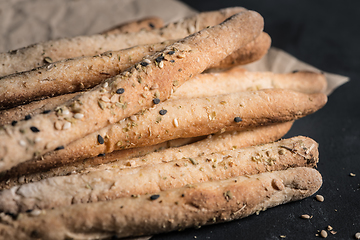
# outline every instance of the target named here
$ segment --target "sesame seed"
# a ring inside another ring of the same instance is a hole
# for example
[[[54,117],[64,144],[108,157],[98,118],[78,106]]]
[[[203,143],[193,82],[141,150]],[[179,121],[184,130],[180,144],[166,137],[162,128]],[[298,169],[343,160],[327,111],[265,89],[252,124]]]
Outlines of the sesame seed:
[[[156,58],[155,61],[159,63],[163,60],[164,60],[164,56],[160,56]]]
[[[36,127],[32,126],[31,128],[30,126],[30,130],[35,133],[40,132],[40,130]]]
[[[84,114],[80,113],[76,113],[74,116],[75,119],[82,119],[84,116]]]
[[[43,114],[47,114],[51,112],[51,110],[45,110],[41,113]]]
[[[315,197],[317,201],[322,202],[324,201],[324,197],[321,195],[316,195],[316,197]]]
[[[119,96],[117,95],[113,95],[110,100],[111,103],[114,103],[118,101],[119,100]]]
[[[149,23],[149,27],[152,29],[156,28],[154,27],[156,26],[152,23]]]
[[[357,232],[355,235],[356,240],[357,239],[360,239],[360,232]]]
[[[301,215],[301,218],[306,219],[310,219],[311,217],[307,214],[303,214],[305,215]]]
[[[157,194],[156,195],[152,195],[150,196],[150,200],[155,200],[159,198],[161,196]]]
[[[170,60],[171,63],[174,63],[176,61],[174,60]]]
[[[20,146],[26,147],[24,146],[26,146],[26,142],[24,140],[20,140],[19,142]]]
[[[234,120],[237,124],[238,123],[242,121],[243,120],[239,117],[235,117]]]
[[[164,67],[164,63],[162,62],[159,63],[159,68],[163,68]]]
[[[36,143],[41,141],[43,139],[39,137],[36,137],[34,141],[36,142]]]
[[[106,82],[103,84],[103,88],[107,88],[108,86],[108,82]]]
[[[148,59],[144,59],[143,61],[146,63],[150,64],[152,62]]]
[[[69,122],[65,122],[62,129],[65,130],[69,129],[71,127],[71,123]]]
[[[355,177],[357,175],[353,173],[348,174],[352,177]]]
[[[63,115],[67,115],[71,113],[70,112],[68,109],[63,109],[62,113]]]
[[[123,94],[125,90],[123,89],[125,88],[120,88],[116,90],[116,93],[119,94]]]
[[[32,216],[37,216],[41,214],[42,212],[42,211],[38,209],[33,209],[35,210],[30,210],[29,214]]]
[[[60,121],[57,121],[57,123],[56,121],[54,125],[55,129],[60,130],[62,129],[62,125]]]
[[[140,65],[145,67],[149,65],[149,63],[148,63],[144,61],[140,63]]]
[[[177,127],[179,126],[178,121],[175,117],[175,119],[173,121],[174,126]]]
[[[167,110],[163,109],[159,111],[160,116],[161,115],[165,115],[167,112]]]
[[[11,125],[14,126],[17,124],[17,120],[16,122],[15,120],[11,122]]]
[[[169,51],[168,54],[170,55],[172,55],[176,52],[174,51]]]
[[[105,153],[100,153],[102,154],[98,154],[98,157],[104,157],[105,155]]]
[[[135,115],[131,115],[133,116],[130,116],[130,120],[135,121],[137,120],[137,117]]]
[[[300,71],[297,70],[293,70],[295,71],[292,71],[292,73],[296,73]]]
[[[153,101],[154,104],[159,104],[160,103],[160,99],[158,98],[154,98]]]
[[[98,135],[97,138],[99,144],[104,144],[104,140],[102,136],[100,135]]]
[[[326,231],[324,230],[323,229],[320,233],[321,237],[323,238],[327,238],[328,235]]]
[[[26,115],[25,118],[26,121],[31,119],[31,115],[29,114],[30,115]]]
[[[106,96],[102,96],[101,99],[103,102],[109,103],[110,101],[110,99]]]
[[[64,146],[61,145],[61,146],[56,147],[54,150],[56,151],[64,149]]]
[[[176,57],[180,58],[184,58],[185,56],[185,54],[183,53],[180,54]]]

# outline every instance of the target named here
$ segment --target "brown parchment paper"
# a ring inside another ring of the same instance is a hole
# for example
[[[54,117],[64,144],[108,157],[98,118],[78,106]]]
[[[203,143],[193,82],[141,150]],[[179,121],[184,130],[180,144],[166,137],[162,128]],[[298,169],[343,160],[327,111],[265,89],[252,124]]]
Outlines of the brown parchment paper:
[[[137,19],[148,16],[157,16],[162,17],[165,23],[172,22],[197,12],[180,2],[173,0],[0,0],[0,52],[4,52],[26,46],[35,43],[52,39],[82,35],[86,35],[95,34],[112,27],[122,22]],[[252,71],[272,71],[278,73],[290,72],[296,70],[300,70],[321,71],[299,60],[279,49],[271,48],[268,54],[262,59],[245,67]],[[328,95],[338,87],[350,80],[346,77],[329,73],[325,73],[328,83],[327,95]],[[141,238],[133,238],[144,240],[151,237],[145,237]]]

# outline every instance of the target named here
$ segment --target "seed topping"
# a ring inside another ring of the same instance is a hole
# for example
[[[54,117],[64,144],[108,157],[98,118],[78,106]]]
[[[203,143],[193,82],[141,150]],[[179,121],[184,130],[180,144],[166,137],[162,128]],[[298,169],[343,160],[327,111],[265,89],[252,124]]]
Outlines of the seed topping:
[[[237,124],[238,123],[242,121],[243,120],[239,117],[235,117],[234,120]]]
[[[11,125],[14,126],[17,124],[17,121],[15,120],[11,122]]]
[[[154,104],[159,104],[160,103],[160,99],[158,98],[154,98],[153,101]]]
[[[104,140],[102,136],[100,135],[98,135],[97,138],[99,144],[104,144]]]
[[[150,196],[150,200],[152,200],[152,201],[157,199],[161,196],[157,194],[153,195]]]
[[[31,119],[31,115],[29,114],[25,116],[25,119],[26,121]]]
[[[35,133],[40,132],[40,130],[36,127],[32,126],[31,128],[30,126],[30,130]]]
[[[165,115],[167,112],[167,110],[163,109],[159,111],[160,116],[161,115]]]
[[[125,88],[120,88],[116,90],[116,93],[119,94],[123,94],[125,90],[123,89]]]

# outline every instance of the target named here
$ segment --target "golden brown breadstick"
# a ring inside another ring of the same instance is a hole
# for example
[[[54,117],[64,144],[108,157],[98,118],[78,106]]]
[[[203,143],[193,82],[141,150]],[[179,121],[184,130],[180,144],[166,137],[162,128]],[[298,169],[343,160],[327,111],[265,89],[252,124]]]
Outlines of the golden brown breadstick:
[[[19,215],[16,221],[2,213],[0,229],[1,233],[9,239],[19,239],[24,236],[30,236],[42,239],[77,239],[81,238],[96,239],[108,238],[113,236],[117,238],[155,234],[168,231],[180,230],[185,228],[194,227],[239,219],[281,204],[302,199],[311,196],[322,186],[322,178],[319,172],[311,168],[294,168],[283,171],[277,171],[247,176],[242,176],[225,180],[207,182],[161,192],[151,195],[143,195],[136,198],[122,198],[111,201],[76,205],[45,211],[36,210],[29,213]]]
[[[0,78],[1,83],[0,88],[0,109],[8,108],[48,97],[79,91],[96,86],[108,78],[116,75],[135,64],[139,62],[145,57],[163,49],[176,41],[170,40],[161,43],[142,45],[117,51],[111,51],[91,57],[82,57],[55,62],[51,64],[28,71],[10,75]],[[270,38],[266,33],[262,33],[253,41],[229,55],[225,59],[210,68],[228,68],[235,65],[245,64],[260,59],[267,51],[270,45]]]
[[[180,159],[184,157],[195,157],[214,152],[217,152],[268,143],[278,140],[286,134],[292,126],[292,122],[282,123],[259,127],[245,131],[237,132],[229,132],[213,135],[209,135],[206,139],[192,143],[189,141],[195,141],[200,139],[180,139],[169,141],[165,143],[152,146],[116,151],[105,155],[71,163],[55,161],[48,159],[28,161],[20,164],[11,169],[2,175],[0,181],[0,189],[7,189],[14,186],[37,181],[51,177],[58,176],[64,176],[81,172],[106,170],[108,168],[124,168],[135,167],[164,162],[168,162],[174,159]],[[162,147],[161,152],[159,148]]]
[[[142,167],[125,169],[111,168],[104,171],[93,171],[89,173],[50,178],[36,182],[14,187],[8,190],[0,190],[0,211],[16,214],[29,210],[40,209],[46,209],[74,204],[109,200],[134,195],[150,194],[169,189],[182,187],[187,184],[193,184],[206,181],[221,180],[236,176],[257,174],[262,172],[282,170],[293,167],[314,167],[318,161],[318,145],[314,140],[304,137],[289,138],[274,143],[232,150],[226,150],[196,157],[188,157],[164,163],[152,164]]]
[[[202,97],[248,90],[256,90],[268,88],[278,88],[289,89],[300,92],[311,93],[323,92],[326,88],[327,84],[325,76],[320,73],[301,71],[293,73],[281,74],[277,74],[269,72],[249,72],[239,67],[235,67],[227,71],[216,73],[211,73],[199,74],[183,84],[171,97],[171,99],[185,98]],[[54,107],[60,105],[76,95],[67,95],[46,99],[25,105],[6,110],[0,111],[0,125],[10,124],[13,120],[18,121],[23,119],[27,115],[33,115],[41,113],[45,110],[54,109]]]
[[[28,71],[10,75],[0,78],[0,108],[7,108],[30,102],[48,97],[56,96],[69,93],[77,92],[94,87],[102,82],[106,79],[117,75],[142,60],[145,56],[153,54],[162,50],[176,41],[166,41],[161,43],[143,45],[117,51],[112,51],[91,57],[81,57],[73,59],[68,59]]]
[[[43,65],[47,63],[59,61],[65,59],[83,56],[91,56],[112,50],[118,50],[138,45],[156,43],[172,39],[180,39],[203,29],[209,26],[217,25],[229,17],[237,13],[245,11],[245,9],[240,7],[233,7],[210,12],[203,12],[170,24],[161,29],[156,29],[149,31],[143,31],[131,33],[104,35],[82,36],[66,39],[52,40],[42,43],[34,44],[27,47],[0,54],[0,76],[3,76],[18,72],[26,71]]]
[[[108,126],[85,137],[73,142],[63,149],[45,154],[42,158],[42,162],[57,162],[61,165],[101,154],[123,149],[152,145],[172,139],[193,137],[211,134],[220,131],[242,130],[267,124],[290,121],[303,117],[316,111],[326,103],[326,96],[320,93],[311,95],[280,89],[267,90],[252,92],[242,92],[195,99],[189,99],[169,100],[141,113],[114,124]],[[292,99],[292,101],[285,101],[285,99]]]
[[[0,126],[5,125],[11,124],[15,125],[19,121],[24,120],[26,116],[31,117],[35,115],[50,111],[55,109],[56,107],[65,103],[79,94],[80,93],[69,93],[71,94],[66,94],[37,101],[34,101],[28,104],[24,105],[20,105],[13,108],[0,111]]]
[[[223,60],[212,66],[211,65],[211,69],[221,69],[228,68],[239,65],[244,65],[253,62],[262,58],[268,51],[271,45],[271,40],[270,36],[266,33],[262,32],[256,39],[227,57]]]
[[[171,99],[203,97],[214,95],[232,93],[242,91],[253,91],[263,89],[278,88],[291,90],[310,94],[324,92],[327,86],[327,82],[325,77],[323,74],[319,73],[304,71],[300,71],[293,73],[278,74],[270,72],[251,72],[239,67],[235,67],[224,72],[214,73],[205,73],[197,75],[179,87],[171,97]]]
[[[57,112],[51,112],[46,115],[38,115],[27,121],[21,122],[14,126],[5,125],[0,132],[0,171],[6,170],[19,163],[30,159],[35,155],[41,155],[52,150],[61,148],[65,145],[113,123],[130,116],[144,109],[151,107],[168,98],[175,89],[194,75],[199,74],[215,62],[219,61],[240,47],[250,42],[262,32],[263,24],[263,18],[257,13],[253,11],[246,11],[233,16],[219,25],[205,29],[180,41],[173,44],[119,75],[113,78],[108,79],[101,85],[60,107]],[[58,130],[56,126],[63,126],[67,122],[71,122],[70,128]],[[155,84],[162,92],[154,88]],[[99,143],[104,142],[99,139]]]
[[[123,23],[102,32],[100,33],[103,34],[109,34],[107,35],[113,34],[117,34],[134,32],[138,32],[141,30],[147,30],[158,29],[164,26],[164,22],[163,21],[160,17],[152,16],[153,17],[148,17]]]

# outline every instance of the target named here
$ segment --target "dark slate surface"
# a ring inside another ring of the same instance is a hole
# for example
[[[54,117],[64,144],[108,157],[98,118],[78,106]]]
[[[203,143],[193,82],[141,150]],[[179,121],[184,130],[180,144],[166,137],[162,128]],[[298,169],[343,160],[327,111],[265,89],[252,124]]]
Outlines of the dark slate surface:
[[[286,204],[246,218],[228,223],[203,227],[199,229],[193,229],[154,236],[152,240],[203,239],[281,239],[279,235],[285,235],[287,239],[319,239],[315,235],[318,230],[326,229],[329,224],[337,233],[333,236],[330,232],[327,239],[355,239],[354,234],[360,231],[360,95],[360,46],[360,17],[358,13],[360,9],[360,1],[292,0],[245,0],[239,1],[221,0],[195,1],[186,0],[182,1],[200,12],[233,6],[242,6],[256,11],[263,15],[265,22],[265,31],[269,33],[272,38],[273,46],[283,49],[296,57],[322,70],[343,75],[350,77],[350,82],[337,89],[329,98],[327,105],[317,113],[297,121],[286,137],[301,135],[309,136],[320,143],[320,162],[317,167],[323,177],[324,183],[318,194],[325,196],[325,201],[321,203],[311,197],[302,201]],[[299,218],[303,214],[314,215],[310,221]],[[356,177],[350,177],[349,173],[355,173]]]

